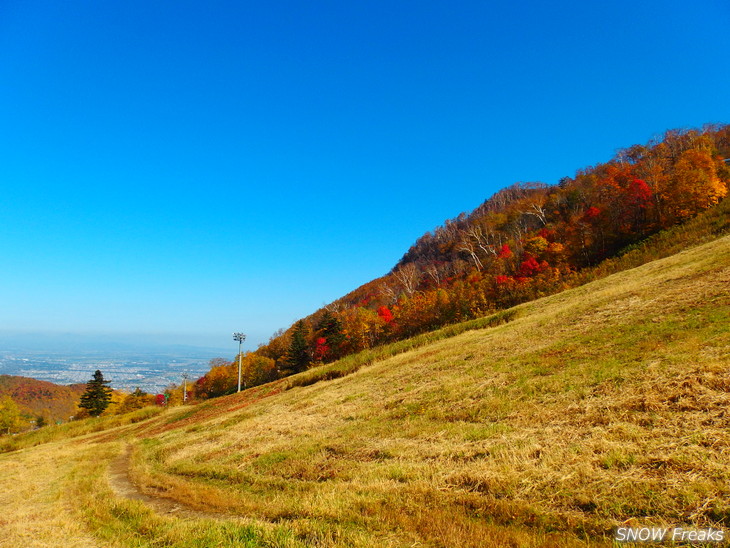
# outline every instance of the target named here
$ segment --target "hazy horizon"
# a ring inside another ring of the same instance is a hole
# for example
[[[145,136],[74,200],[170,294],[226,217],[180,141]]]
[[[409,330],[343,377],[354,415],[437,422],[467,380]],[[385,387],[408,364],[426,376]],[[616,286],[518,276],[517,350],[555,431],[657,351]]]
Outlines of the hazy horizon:
[[[231,345],[223,345],[221,341],[226,337],[169,333],[81,332],[53,331],[22,331],[0,330],[0,351],[14,348],[37,351],[54,352],[82,351],[91,353],[104,352],[111,349],[137,351],[135,350],[150,351],[173,348],[215,351],[227,355],[235,356],[238,351],[238,344],[231,339]]]

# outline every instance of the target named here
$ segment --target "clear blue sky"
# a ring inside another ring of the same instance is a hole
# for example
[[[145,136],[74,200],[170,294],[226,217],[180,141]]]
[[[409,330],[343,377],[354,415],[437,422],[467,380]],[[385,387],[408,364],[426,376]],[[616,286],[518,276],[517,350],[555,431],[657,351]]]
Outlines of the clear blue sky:
[[[730,121],[730,5],[726,0],[577,2],[290,1],[51,1],[3,0],[0,4],[0,330],[155,334],[166,341],[234,348],[231,331],[249,333],[248,348],[363,283],[386,273],[420,235],[463,211],[471,210],[498,189],[517,181],[555,182],[579,168],[609,159],[618,148],[644,142],[667,129]]]

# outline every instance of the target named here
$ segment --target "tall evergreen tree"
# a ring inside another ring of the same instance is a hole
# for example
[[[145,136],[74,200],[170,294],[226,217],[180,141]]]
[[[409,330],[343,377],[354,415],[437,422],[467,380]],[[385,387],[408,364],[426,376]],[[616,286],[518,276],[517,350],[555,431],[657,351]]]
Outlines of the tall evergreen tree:
[[[342,321],[328,310],[326,310],[317,326],[318,332],[326,339],[326,343],[330,349],[327,361],[339,358],[342,352],[342,346],[345,340],[345,336],[343,333]]]
[[[91,380],[87,382],[86,392],[81,396],[81,400],[79,407],[88,411],[91,416],[99,416],[108,406],[111,400],[112,389],[107,386],[111,382],[104,379],[103,375],[100,370],[96,370]]]
[[[306,338],[307,332],[307,327],[301,319],[295,324],[289,348],[286,357],[286,364],[295,373],[303,371],[307,368],[311,360],[308,346]]]

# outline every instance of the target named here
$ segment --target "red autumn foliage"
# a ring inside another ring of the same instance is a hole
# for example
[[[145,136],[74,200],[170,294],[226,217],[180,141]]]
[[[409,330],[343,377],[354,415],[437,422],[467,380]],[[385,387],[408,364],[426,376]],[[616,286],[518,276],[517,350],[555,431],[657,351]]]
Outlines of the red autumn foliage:
[[[322,361],[326,356],[330,349],[328,345],[325,337],[320,337],[316,339],[315,344],[314,357],[315,361]]]
[[[509,276],[505,275],[496,275],[495,280],[496,284],[501,285],[503,285],[508,283],[513,279]]]
[[[549,266],[546,261],[538,262],[532,255],[526,254],[526,260],[523,261],[520,266],[519,273],[524,277],[530,277],[543,271]]]
[[[501,248],[501,249],[498,255],[498,258],[511,258],[513,254],[509,246],[510,245],[504,244]]]
[[[629,185],[628,193],[632,202],[643,208],[647,207],[647,203],[651,200],[653,194],[651,189],[644,180],[638,179],[633,179]]]
[[[585,211],[585,212],[583,216],[584,220],[588,220],[588,221],[592,220],[596,218],[600,215],[601,212],[599,208],[592,206]]]
[[[537,235],[545,239],[550,242],[552,242],[554,238],[555,234],[555,232],[556,231],[545,228],[543,228],[538,231]]]
[[[392,313],[386,306],[382,306],[377,309],[377,313],[380,318],[387,324],[391,323],[395,319]]]

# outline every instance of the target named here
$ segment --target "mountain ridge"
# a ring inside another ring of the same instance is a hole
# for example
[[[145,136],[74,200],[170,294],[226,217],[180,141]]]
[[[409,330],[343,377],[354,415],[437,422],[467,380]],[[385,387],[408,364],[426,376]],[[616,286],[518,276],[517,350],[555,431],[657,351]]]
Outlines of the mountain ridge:
[[[268,367],[286,376],[320,364],[333,363],[345,356],[472,319],[484,317],[517,304],[565,290],[601,276],[630,251],[652,237],[682,225],[722,203],[730,185],[730,170],[724,159],[730,156],[730,125],[707,125],[700,129],[671,130],[645,144],[620,149],[610,161],[578,170],[574,177],[564,177],[556,186],[542,183],[518,183],[502,189],[470,212],[461,214],[419,238],[387,275],[371,280],[275,334],[254,353],[271,361]],[[201,398],[234,391],[233,368],[227,373],[213,369],[199,381]],[[209,390],[209,386],[223,379],[220,390]]]

